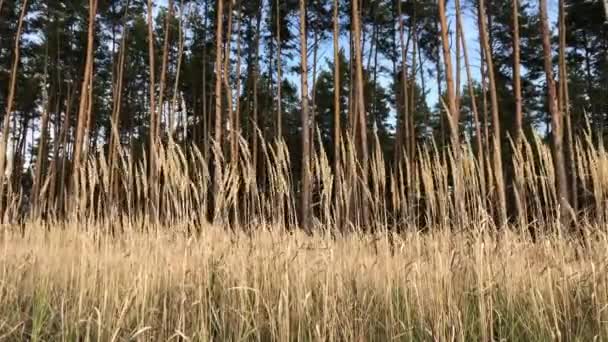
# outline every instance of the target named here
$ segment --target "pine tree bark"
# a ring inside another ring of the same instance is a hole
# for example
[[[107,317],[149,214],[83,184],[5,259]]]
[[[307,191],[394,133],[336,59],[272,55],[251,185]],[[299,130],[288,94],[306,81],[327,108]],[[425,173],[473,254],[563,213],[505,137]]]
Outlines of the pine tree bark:
[[[164,99],[166,84],[166,80],[168,61],[169,44],[170,36],[171,24],[171,20],[173,16],[173,0],[168,0],[168,9],[165,20],[164,38],[163,47],[162,63],[161,68],[161,72],[159,84],[159,90],[158,111],[156,115],[157,120],[156,125],[156,131],[155,135],[158,140],[161,136],[160,132],[160,128],[163,114],[164,103]],[[173,123],[169,121],[170,125]]]
[[[355,87],[356,95],[356,116],[358,117],[360,133],[359,131],[361,152],[359,159],[362,168],[361,173],[362,186],[365,187],[367,186],[369,166],[369,158],[367,138],[367,131],[366,114],[364,94],[364,84],[362,60],[361,35],[361,30],[359,1],[352,1],[352,17],[354,36],[354,48],[355,70],[356,83]],[[361,192],[361,202],[362,206],[361,211],[362,219],[362,223],[364,227],[370,223],[368,218],[368,198]]]
[[[280,8],[281,0],[277,0],[276,5],[276,15],[277,55],[277,108],[276,131],[276,136],[279,141],[282,141],[283,137],[282,126],[283,126],[282,119],[282,57],[281,38],[280,15]]]
[[[213,222],[214,224],[218,223],[219,215],[220,214],[219,210],[220,198],[219,194],[222,175],[221,155],[219,155],[222,150],[221,146],[222,140],[222,101],[221,97],[222,87],[222,53],[223,31],[223,4],[224,0],[217,0],[217,20],[216,37],[215,86],[215,127],[214,144],[218,147],[211,150],[214,151],[214,174],[213,183],[214,211]]]
[[[459,119],[459,114],[457,110],[456,99],[453,77],[452,61],[449,43],[449,38],[448,27],[445,8],[445,1],[439,0],[438,3],[439,17],[439,21],[441,32],[441,40],[443,52],[443,58],[446,76],[447,96],[448,122],[450,126],[450,132],[452,144],[455,152],[458,147],[459,141],[459,131],[458,127]]]
[[[460,43],[462,44],[462,48],[467,78],[467,85],[471,102],[471,106],[475,128],[475,142],[477,151],[477,157],[479,165],[480,177],[480,185],[482,198],[485,199],[487,194],[486,189],[485,164],[484,149],[482,139],[482,133],[477,104],[477,100],[475,94],[474,81],[471,70],[466,42],[465,34],[461,17],[457,22],[457,28],[460,32]]]
[[[149,204],[152,210],[157,210],[154,206],[157,202],[156,197],[157,169],[156,153],[157,143],[157,131],[158,120],[156,108],[155,86],[155,55],[153,21],[152,10],[153,12],[152,0],[148,0],[147,5],[147,14],[149,69],[149,107],[150,117],[149,140],[149,162],[148,166],[149,178],[148,184],[150,188],[150,200]],[[151,217],[156,217],[156,212],[151,212]]]
[[[51,110],[51,102],[49,98],[49,92],[47,91],[49,54],[48,56],[49,47],[47,42],[45,47],[44,64],[44,71],[42,93],[44,108],[41,119],[40,130],[40,140],[37,155],[35,169],[35,173],[33,182],[32,193],[33,198],[32,203],[32,213],[34,217],[39,217],[41,205],[40,200],[40,189],[42,181],[43,168],[45,167],[46,151],[47,138],[48,120],[49,113]]]
[[[569,209],[569,200],[568,188],[563,147],[563,116],[559,109],[555,84],[553,73],[552,58],[551,35],[548,20],[546,0],[540,0],[539,5],[540,19],[544,62],[544,66],[546,78],[549,113],[551,117],[551,122],[553,149],[553,157],[555,172],[557,192],[556,194],[560,211],[560,216],[562,224],[568,223]]]
[[[564,5],[564,0],[559,0],[560,11],[559,16],[559,29],[560,27],[559,38],[560,45],[559,52],[559,59],[560,71],[559,75],[561,95],[559,97],[561,101],[561,111],[565,117],[567,145],[567,162],[570,170],[570,201],[572,208],[576,211],[578,207],[578,191],[575,150],[575,143],[573,133],[573,126],[571,118],[567,67],[566,60],[566,23],[565,19],[566,15],[566,9]]]
[[[504,227],[507,223],[506,196],[505,191],[503,171],[501,142],[500,119],[498,105],[498,99],[496,87],[492,54],[488,34],[484,0],[479,0],[478,17],[480,25],[480,38],[482,43],[489,81],[489,85],[491,105],[493,134],[492,140],[493,150],[493,163],[494,179],[496,186],[496,194],[498,202],[498,211],[499,227]]]
[[[341,230],[341,223],[342,225],[341,214],[342,212],[340,198],[342,181],[341,180],[341,140],[340,95],[341,90],[340,77],[339,37],[340,33],[339,18],[339,0],[333,0],[333,29],[334,77],[334,111],[333,115],[334,127],[333,136],[334,146],[334,166],[335,188],[334,204],[336,227]]]
[[[76,140],[74,144],[73,165],[72,171],[73,189],[73,194],[78,194],[79,186],[79,178],[81,165],[82,153],[87,143],[86,138],[86,133],[88,129],[87,125],[89,121],[88,117],[89,109],[89,104],[92,100],[90,97],[90,92],[92,88],[93,48],[94,41],[95,19],[97,8],[97,0],[89,0],[89,19],[87,41],[87,50],[84,74],[80,95],[81,95],[78,113],[78,122]]]
[[[231,154],[234,167],[238,166],[239,158],[240,119],[241,75],[241,36],[242,14],[242,6],[240,0],[237,3],[238,10],[237,15],[238,22],[237,23],[237,51],[236,74],[236,101],[234,113],[233,113],[231,126],[232,132],[232,150]]]
[[[309,121],[308,92],[307,48],[306,13],[306,0],[299,0],[300,32],[300,42],[301,64],[300,76],[301,78],[301,102],[302,144],[302,163],[301,161],[302,175],[301,202],[301,225],[304,230],[310,231],[310,170],[310,142],[309,136],[310,132]]]

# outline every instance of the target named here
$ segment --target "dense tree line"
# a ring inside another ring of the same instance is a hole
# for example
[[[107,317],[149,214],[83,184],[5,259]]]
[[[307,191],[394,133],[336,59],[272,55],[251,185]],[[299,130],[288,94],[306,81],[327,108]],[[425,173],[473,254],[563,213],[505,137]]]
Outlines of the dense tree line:
[[[369,177],[371,150],[380,150],[391,169],[416,167],[415,155],[421,146],[435,146],[438,153],[452,147],[457,159],[460,144],[470,143],[480,164],[490,163],[483,187],[496,205],[496,217],[501,223],[521,210],[522,187],[511,160],[524,139],[537,134],[553,146],[558,191],[565,217],[581,198],[574,172],[574,145],[584,129],[590,125],[593,140],[601,144],[608,127],[608,25],[605,1],[560,0],[557,8],[549,8],[545,0],[498,1],[494,0],[164,0],[0,0],[0,118],[3,122],[0,167],[4,176],[0,186],[4,206],[16,192],[28,197],[35,210],[42,187],[59,212],[66,211],[66,198],[78,189],[88,156],[101,152],[107,159],[114,177],[120,157],[117,151],[125,149],[133,159],[146,162],[153,208],[160,206],[157,186],[162,180],[155,167],[157,150],[171,141],[183,146],[197,145],[218,180],[225,171],[220,155],[238,168],[241,138],[248,144],[261,189],[265,182],[261,145],[285,140],[289,152],[303,227],[308,227],[315,196],[310,176],[311,155],[325,150],[336,177]],[[344,143],[356,150],[357,168],[348,169],[338,156]],[[363,202],[361,217],[365,220],[368,205]],[[108,192],[119,192],[112,179]],[[219,182],[215,182],[212,193],[221,191]],[[557,22],[550,22],[550,14],[556,14]],[[473,29],[480,39],[470,39]]]

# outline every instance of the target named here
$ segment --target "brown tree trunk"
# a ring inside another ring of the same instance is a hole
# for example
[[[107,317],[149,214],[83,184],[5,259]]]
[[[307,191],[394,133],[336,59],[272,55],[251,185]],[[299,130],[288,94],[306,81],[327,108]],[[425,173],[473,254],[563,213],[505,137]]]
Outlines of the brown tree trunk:
[[[356,93],[355,97],[356,99],[357,114],[359,122],[360,134],[360,140],[361,152],[359,159],[362,168],[361,172],[362,186],[366,188],[368,181],[368,172],[369,168],[367,134],[366,114],[364,94],[364,83],[362,62],[361,31],[359,1],[354,0],[352,3],[353,29],[354,33],[354,48],[355,70],[356,84],[355,89]],[[364,227],[370,223],[368,219],[368,199],[361,191],[362,213],[362,223]]]
[[[178,48],[177,65],[176,69],[174,86],[173,91],[173,96],[168,116],[169,138],[173,139],[177,126],[177,122],[175,122],[175,114],[177,110],[177,105],[179,90],[179,84],[184,47],[183,22],[183,10],[184,6],[183,2],[180,2],[179,12],[178,43]],[[181,114],[180,117],[184,117]],[[184,136],[185,139],[185,133]]]
[[[51,103],[47,89],[48,73],[48,52],[49,48],[47,42],[45,49],[45,54],[43,86],[42,88],[44,108],[42,115],[40,127],[40,140],[37,155],[35,169],[35,173],[32,190],[33,199],[32,204],[32,212],[34,217],[39,217],[41,204],[40,201],[40,189],[42,181],[43,168],[45,167],[47,138],[48,120],[49,113],[51,110]]]
[[[258,82],[260,66],[259,67],[260,43],[260,37],[262,14],[262,5],[258,10],[256,21],[255,46],[255,53],[253,69],[253,109],[252,128],[251,132],[252,136],[252,160],[253,168],[257,173],[258,159],[258,108],[259,104],[258,97]]]
[[[551,116],[552,139],[553,145],[555,174],[556,180],[558,202],[559,204],[562,223],[566,223],[569,211],[567,180],[565,168],[563,145],[563,119],[558,107],[556,90],[553,76],[550,35],[551,37],[548,21],[546,0],[539,0],[541,24],[541,28],[545,72],[548,96],[549,112]]]
[[[438,1],[439,17],[439,21],[441,32],[441,38],[443,53],[443,58],[446,76],[447,92],[448,101],[447,105],[448,115],[448,122],[450,126],[450,132],[452,144],[455,152],[458,148],[459,140],[458,134],[459,135],[458,125],[459,121],[459,114],[457,110],[456,99],[453,77],[452,62],[449,41],[449,34],[444,1]]]
[[[576,209],[577,195],[577,185],[575,160],[574,153],[574,145],[571,119],[570,114],[569,101],[568,78],[566,62],[566,35],[565,10],[564,1],[560,0],[559,3],[559,95],[559,106],[558,111],[564,116],[566,125],[566,149],[567,151],[566,156],[567,160],[563,161],[568,163],[571,175],[570,182],[570,189],[565,186],[569,193],[569,198],[573,208]]]
[[[224,151],[224,156],[232,152],[235,141],[233,140],[234,136],[232,133],[234,128],[232,125],[233,123],[233,108],[232,89],[230,83],[230,77],[231,73],[230,69],[231,43],[232,36],[233,4],[232,0],[228,2],[226,37],[224,44],[225,53],[224,51],[223,74],[223,82],[226,99],[227,120],[230,124],[230,130],[227,134],[226,140],[229,140],[230,151]],[[232,155],[231,157],[231,162],[234,160]],[[223,149],[224,144],[221,144],[221,148]]]
[[[240,114],[241,80],[241,36],[242,14],[241,0],[237,2],[238,11],[237,14],[238,23],[237,28],[237,54],[236,77],[236,101],[234,113],[233,113],[231,126],[232,132],[232,150],[231,154],[234,167],[238,166],[239,154],[240,123]]]
[[[482,133],[475,93],[473,79],[471,71],[466,43],[465,33],[463,27],[461,17],[457,22],[458,27],[457,28],[460,32],[460,42],[462,45],[462,49],[464,57],[465,66],[467,77],[467,86],[469,91],[469,95],[471,99],[471,106],[475,128],[475,140],[477,152],[477,156],[480,172],[480,185],[482,198],[485,199],[486,197],[485,166],[484,168],[485,163],[484,150],[482,140]]]
[[[215,69],[216,73],[215,82],[215,130],[214,143],[217,148],[211,150],[214,151],[214,173],[213,184],[214,210],[213,223],[216,224],[219,217],[219,198],[220,184],[222,176],[222,171],[221,158],[220,154],[222,149],[221,145],[222,133],[222,102],[221,98],[222,86],[222,53],[223,31],[223,4],[224,0],[217,0],[217,11],[216,48],[216,54]]]
[[[150,205],[153,210],[157,209],[153,206],[157,203],[156,199],[157,167],[156,158],[157,136],[157,127],[159,119],[157,115],[156,107],[155,88],[155,58],[153,21],[152,10],[153,12],[152,0],[148,0],[147,5],[147,18],[148,36],[149,70],[150,75],[149,86],[149,107],[150,117],[149,140],[149,165],[148,163],[149,180],[148,184],[150,188]],[[156,217],[155,213],[149,213],[154,217]]]
[[[333,133],[334,137],[334,173],[336,194],[334,198],[335,214],[336,227],[341,230],[341,204],[340,200],[341,188],[341,137],[340,114],[340,92],[341,88],[340,81],[339,35],[339,0],[333,0],[333,35],[334,69],[334,115],[333,119],[334,123],[334,129]]]
[[[408,122],[409,112],[408,96],[407,75],[407,53],[409,46],[409,38],[407,44],[404,44],[404,29],[402,13],[402,1],[398,0],[397,10],[399,23],[398,22],[402,67],[401,71],[402,93],[402,101],[403,105],[402,120],[401,124],[397,119],[397,140],[395,144],[395,161],[399,163],[402,159],[404,146],[408,154],[408,158],[412,158],[409,154],[408,143],[403,144],[403,140],[406,140],[409,135],[409,126]]]
[[[97,0],[89,0],[89,19],[88,30],[87,51],[84,74],[80,95],[81,95],[78,113],[78,122],[76,140],[74,144],[73,166],[72,170],[73,184],[73,194],[78,195],[80,166],[82,157],[82,152],[86,143],[86,133],[88,129],[87,124],[89,122],[88,115],[89,104],[92,100],[90,97],[90,91],[92,87],[93,50],[95,23],[95,18],[97,10]]]
[[[156,132],[155,134],[158,140],[161,137],[160,130],[164,105],[164,100],[166,80],[168,60],[169,41],[170,37],[171,20],[173,15],[173,0],[168,0],[168,10],[166,15],[165,22],[164,38],[161,71],[159,86],[159,92],[158,111],[156,115],[157,120],[156,125]],[[170,120],[168,124],[171,124]]]
[[[493,169],[496,186],[499,224],[500,227],[504,227],[507,223],[506,196],[504,186],[504,182],[502,162],[502,155],[500,129],[500,120],[498,108],[498,100],[496,87],[492,54],[488,36],[485,8],[484,0],[479,0],[479,20],[481,29],[480,34],[480,38],[482,42],[489,80],[492,116],[493,138]]]
[[[309,121],[308,96],[307,44],[306,17],[306,0],[299,0],[300,8],[299,7],[300,22],[300,32],[301,66],[301,100],[302,110],[301,114],[302,128],[302,176],[301,199],[301,222],[302,228],[308,231],[310,230],[310,187],[311,183],[310,178],[310,142],[309,136],[310,132]]]
[[[283,139],[282,126],[283,125],[282,120],[282,77],[281,40],[280,13],[280,8],[281,0],[277,0],[276,6],[276,10],[277,48],[277,110],[276,133],[277,139],[281,140]]]
[[[513,87],[515,102],[515,147],[518,154],[523,153],[523,123],[522,100],[521,88],[520,65],[520,46],[519,23],[519,0],[512,0],[513,30]],[[520,223],[524,224],[526,197],[523,179],[519,179],[520,173],[515,173],[513,181],[513,188],[516,192],[515,201],[515,205],[520,219]]]
[[[116,186],[117,161],[120,145],[120,116],[122,97],[122,89],[124,73],[125,58],[127,46],[127,29],[128,1],[123,19],[123,33],[121,40],[120,50],[118,59],[117,74],[115,78],[115,84],[113,88],[114,93],[113,98],[113,107],[111,119],[111,126],[109,150],[109,158],[110,178],[109,182],[110,186],[109,192],[109,196],[113,204],[115,204],[114,197],[117,191]]]

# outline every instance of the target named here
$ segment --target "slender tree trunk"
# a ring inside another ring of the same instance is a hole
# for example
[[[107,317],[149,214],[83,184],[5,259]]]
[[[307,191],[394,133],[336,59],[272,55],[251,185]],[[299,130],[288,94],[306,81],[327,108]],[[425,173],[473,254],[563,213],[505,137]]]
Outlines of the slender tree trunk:
[[[500,120],[498,108],[498,100],[495,79],[493,62],[487,27],[484,0],[479,0],[479,20],[481,29],[480,34],[480,38],[482,42],[489,80],[491,104],[492,116],[493,138],[493,161],[494,175],[498,202],[499,226],[504,227],[507,223],[506,196],[504,186],[504,182],[502,162],[502,155],[500,129]]]
[[[229,140],[230,144],[230,153],[232,152],[235,141],[233,140],[234,136],[232,133],[234,129],[233,124],[233,108],[232,89],[230,84],[231,70],[230,62],[232,33],[233,15],[232,16],[233,8],[233,2],[230,0],[228,4],[228,9],[227,14],[228,18],[227,22],[226,37],[224,44],[225,52],[224,52],[223,75],[223,81],[226,97],[227,120],[230,124],[230,130],[227,134],[226,140]],[[229,151],[225,151],[224,154],[227,155]],[[230,156],[232,162],[234,156]],[[221,144],[223,149],[224,144]]]
[[[158,209],[153,206],[157,203],[156,199],[157,167],[156,157],[157,139],[157,127],[159,119],[157,115],[156,107],[155,88],[155,57],[153,19],[153,12],[152,0],[148,0],[147,5],[147,13],[149,68],[150,79],[149,80],[149,107],[150,117],[149,140],[149,165],[148,163],[149,180],[148,184],[150,187],[150,202],[149,204],[152,210]],[[156,212],[150,212],[151,216],[156,218]]]
[[[282,118],[282,67],[281,44],[282,46],[281,38],[280,15],[280,10],[281,0],[277,0],[276,5],[276,25],[277,33],[276,31],[277,39],[277,114],[276,129],[277,127],[276,135],[279,140],[283,140],[282,125],[283,127]]]
[[[402,147],[403,140],[407,140],[409,134],[408,115],[409,117],[407,74],[407,53],[409,42],[409,38],[407,44],[404,44],[404,29],[402,13],[402,0],[397,0],[398,3],[397,7],[400,45],[402,66],[401,71],[401,78],[403,111],[401,124],[397,119],[398,131],[398,138],[395,145],[395,153],[399,153],[395,157],[395,161],[398,162],[401,160],[404,146],[408,153],[410,152],[407,148],[407,141]],[[407,158],[412,158],[409,154]]]
[[[312,72],[312,86],[311,97],[310,120],[310,131],[311,129],[310,137],[311,151],[315,152],[315,142],[316,118],[317,112],[316,114],[317,106],[316,100],[317,80],[317,65],[318,47],[319,43],[318,34],[317,28],[315,26],[314,31],[313,59]]]
[[[113,204],[116,204],[114,197],[117,192],[117,184],[115,180],[117,171],[117,161],[120,145],[120,117],[122,98],[122,90],[124,74],[124,69],[127,44],[127,20],[129,4],[128,0],[125,9],[123,20],[123,34],[121,38],[120,50],[118,59],[117,74],[115,78],[115,84],[113,88],[114,92],[113,101],[109,150],[110,183],[109,196]]]
[[[603,0],[604,9],[605,13],[605,18],[607,22],[608,20],[608,0]]]
[[[461,51],[460,38],[461,32],[457,27],[456,32],[455,45],[456,43],[455,55],[456,53],[456,58],[455,93],[455,102],[456,106],[455,109],[459,116],[460,116],[461,89]],[[462,22],[461,15],[461,9],[460,0],[455,0],[456,23]]]
[[[513,69],[513,82],[515,102],[515,138],[517,148],[520,148],[521,140],[523,137],[522,122],[523,124],[522,99],[521,88],[520,65],[520,47],[519,24],[519,0],[512,0],[513,12],[513,56],[514,60]]]
[[[258,94],[258,82],[260,66],[259,67],[260,43],[260,37],[262,14],[262,5],[258,10],[256,21],[255,46],[255,54],[253,70],[253,107],[252,130],[251,132],[252,136],[252,160],[253,168],[257,173],[258,159],[258,111],[259,107]]]
[[[237,3],[238,8],[237,17],[238,21],[237,28],[237,54],[236,77],[236,103],[234,113],[233,113],[231,126],[232,132],[232,142],[233,142],[231,155],[234,167],[238,166],[239,156],[240,121],[240,108],[241,86],[241,36],[242,14],[242,6],[240,0]]]
[[[559,96],[562,104],[561,111],[565,116],[567,144],[567,162],[570,170],[570,185],[571,205],[576,212],[578,205],[578,191],[575,152],[575,143],[573,135],[573,126],[571,118],[568,81],[568,77],[566,59],[566,24],[565,20],[566,14],[566,10],[564,4],[564,0],[560,0],[559,4],[560,8],[559,23],[560,30],[559,35],[560,46],[559,50],[560,78],[559,76],[561,97]]]
[[[168,62],[169,42],[170,38],[171,20],[173,16],[173,0],[168,0],[168,9],[165,20],[164,40],[163,45],[163,52],[162,59],[161,72],[159,86],[159,94],[158,109],[156,127],[156,131],[155,135],[159,140],[161,136],[160,129],[163,114],[166,79]],[[169,121],[169,125],[173,123]]]
[[[44,66],[44,74],[42,92],[44,107],[41,120],[40,129],[40,140],[37,154],[34,180],[32,189],[33,201],[32,213],[34,217],[38,217],[40,214],[41,203],[40,202],[40,189],[42,181],[43,168],[45,167],[47,138],[48,120],[49,113],[51,110],[51,103],[47,89],[48,73],[49,46],[48,41],[45,47]]]
[[[177,111],[177,105],[179,89],[179,84],[181,71],[181,67],[183,56],[184,47],[183,22],[183,6],[184,6],[183,2],[180,2],[179,12],[178,35],[178,48],[177,65],[176,69],[174,86],[173,91],[173,97],[171,103],[171,107],[169,111],[168,125],[169,127],[169,138],[173,139],[175,132],[177,123],[175,121],[175,115]],[[181,114],[180,117],[184,117]]]
[[[214,210],[213,223],[217,225],[219,217],[219,198],[220,184],[222,176],[222,171],[221,158],[220,154],[222,149],[221,146],[222,140],[222,102],[221,98],[222,86],[222,53],[223,31],[223,4],[224,0],[217,0],[217,7],[216,54],[215,68],[216,72],[215,83],[215,130],[214,143],[217,147],[214,154],[214,174],[213,183],[214,205]]]
[[[368,174],[369,168],[367,134],[366,113],[364,95],[364,83],[362,61],[361,36],[361,28],[359,2],[355,0],[352,3],[353,29],[354,33],[354,47],[356,87],[356,103],[359,121],[360,133],[361,154],[359,159],[362,167],[361,176],[363,187],[367,186]],[[365,227],[370,223],[368,217],[368,202],[367,197],[362,193],[362,222]]]
[[[88,118],[88,112],[89,104],[92,100],[90,97],[90,90],[92,87],[92,80],[91,80],[93,64],[93,47],[94,41],[95,19],[97,8],[97,0],[89,0],[89,19],[88,30],[87,51],[84,74],[80,95],[81,95],[78,113],[78,125],[76,134],[76,140],[74,144],[73,166],[72,170],[73,184],[73,194],[78,195],[79,187],[79,177],[81,165],[82,152],[86,143],[86,137]]]
[[[563,146],[563,117],[558,107],[557,96],[553,74],[551,40],[551,35],[548,21],[546,0],[540,0],[539,3],[540,8],[541,28],[545,72],[548,96],[549,112],[551,116],[552,142],[553,142],[554,162],[558,201],[560,208],[560,215],[563,224],[567,223],[569,214],[569,201],[568,186],[565,165]]]
[[[202,118],[201,122],[202,130],[201,136],[202,136],[203,149],[203,153],[207,161],[209,160],[209,129],[208,125],[209,119],[209,112],[207,109],[207,51],[206,47],[207,43],[208,11],[208,0],[206,0],[205,5],[204,16],[205,16],[203,32],[203,41],[202,72],[202,80],[201,84],[202,90],[202,97],[201,101],[202,109]],[[198,121],[197,123],[195,119],[195,132],[198,125]]]
[[[310,231],[310,184],[310,147],[309,136],[310,132],[309,121],[308,94],[308,81],[307,58],[307,50],[306,11],[306,0],[299,0],[300,8],[300,32],[301,66],[300,77],[301,75],[301,102],[302,110],[301,114],[302,128],[302,176],[301,199],[301,224],[303,229]]]
[[[513,32],[513,89],[515,101],[515,148],[518,154],[523,154],[523,123],[522,100],[521,86],[520,67],[520,46],[519,23],[519,0],[512,0]],[[514,199],[517,210],[521,224],[525,224],[526,204],[526,197],[523,179],[520,179],[520,173],[516,173],[513,179],[513,189],[515,189],[516,195]]]
[[[459,114],[457,111],[456,98],[454,87],[452,61],[449,43],[449,34],[444,1],[438,1],[439,17],[439,21],[441,32],[441,38],[443,53],[443,58],[446,75],[447,93],[448,101],[447,105],[448,115],[448,121],[450,125],[450,134],[452,138],[452,144],[455,152],[457,151],[459,142],[458,132]]]
[[[464,29],[462,24],[462,20],[460,17],[457,23],[460,34],[460,42],[462,45],[462,49],[464,57],[465,66],[467,77],[467,85],[471,102],[471,106],[475,128],[475,140],[480,173],[480,184],[482,199],[486,199],[486,191],[485,164],[484,149],[482,141],[482,133],[475,93],[473,78],[470,66]]]
[[[333,116],[334,126],[333,136],[334,144],[334,173],[336,194],[334,198],[334,204],[336,227],[341,230],[342,218],[341,213],[342,213],[340,200],[341,188],[341,143],[340,108],[340,91],[341,93],[340,76],[339,37],[340,33],[339,18],[339,0],[333,0],[333,35],[334,69],[334,118]]]

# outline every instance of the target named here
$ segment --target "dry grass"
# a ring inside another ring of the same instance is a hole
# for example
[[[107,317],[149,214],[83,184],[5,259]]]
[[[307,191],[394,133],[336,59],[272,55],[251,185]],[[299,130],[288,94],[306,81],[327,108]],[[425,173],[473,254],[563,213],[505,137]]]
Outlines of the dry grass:
[[[442,340],[591,340],[608,338],[608,240],[605,234],[594,234],[584,252],[576,241],[547,236],[534,243],[506,230],[498,239],[482,233],[458,233],[439,231],[423,235],[411,233],[395,238],[393,256],[387,239],[355,234],[333,240],[324,237],[257,231],[249,236],[207,227],[200,236],[187,238],[180,234],[170,233],[147,234],[131,232],[114,240],[106,234],[85,233],[72,224],[48,233],[34,224],[27,226],[23,237],[20,232],[3,231],[0,255],[0,340],[67,341],[167,340],[173,338],[198,341],[219,340],[345,340]]]
[[[438,341],[503,340],[608,340],[608,230],[606,225],[608,189],[608,152],[586,140],[577,143],[576,173],[584,202],[571,225],[584,233],[584,241],[563,226],[555,192],[555,182],[550,149],[537,138],[514,156],[514,171],[521,184],[524,215],[498,231],[493,219],[495,187],[483,174],[491,174],[489,167],[476,161],[470,147],[464,146],[456,158],[448,151],[424,148],[397,168],[388,169],[378,148],[371,159],[369,179],[349,171],[360,169],[349,143],[343,146],[341,178],[337,180],[323,151],[312,156],[315,236],[297,231],[297,185],[293,178],[288,150],[284,144],[263,144],[260,168],[254,170],[248,148],[242,140],[238,167],[226,163],[214,202],[213,225],[207,221],[211,206],[208,194],[212,182],[206,157],[197,148],[181,148],[171,142],[157,155],[162,184],[148,184],[146,163],[137,163],[123,150],[114,175],[103,155],[90,159],[82,174],[78,194],[60,191],[58,198],[45,182],[40,205],[46,221],[33,214],[19,229],[7,225],[0,230],[0,340],[22,341],[217,340],[300,340],[345,341],[434,340]],[[9,197],[8,221],[18,216],[20,196]],[[363,222],[361,213],[366,207],[370,216]],[[152,201],[152,190],[158,194],[159,202]],[[114,178],[115,193],[108,192]],[[536,231],[535,242],[528,232]]]

